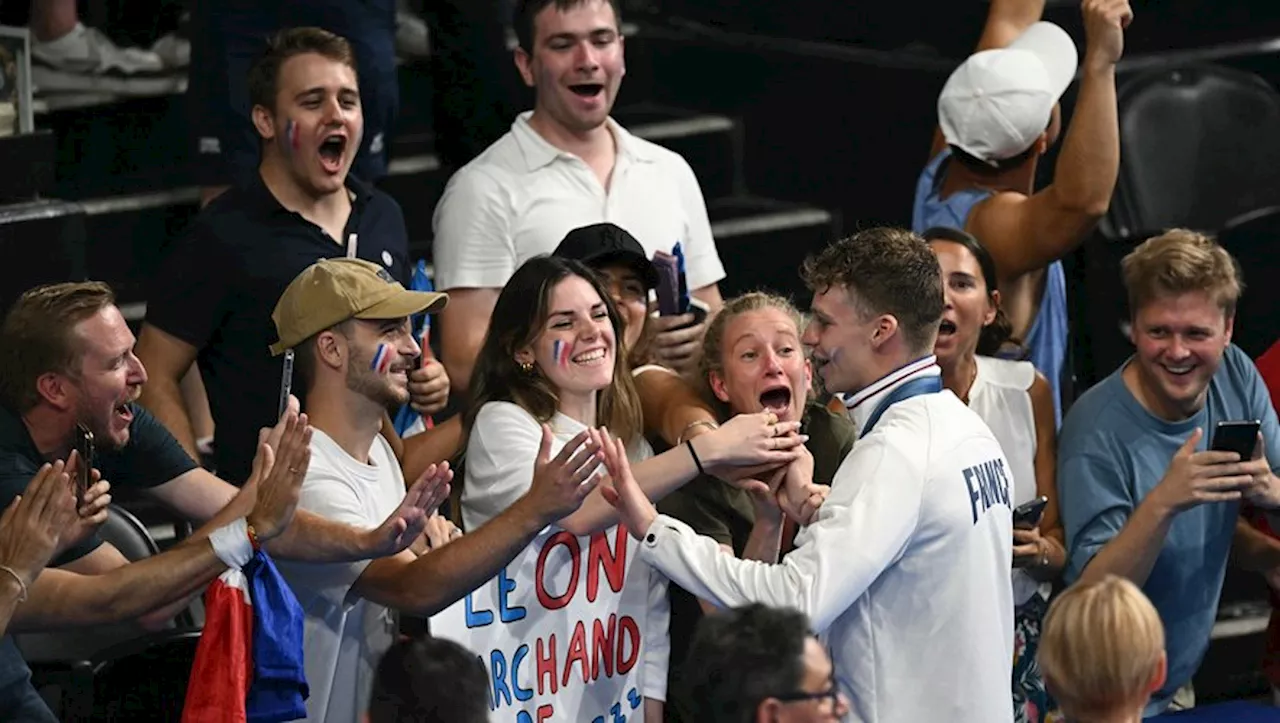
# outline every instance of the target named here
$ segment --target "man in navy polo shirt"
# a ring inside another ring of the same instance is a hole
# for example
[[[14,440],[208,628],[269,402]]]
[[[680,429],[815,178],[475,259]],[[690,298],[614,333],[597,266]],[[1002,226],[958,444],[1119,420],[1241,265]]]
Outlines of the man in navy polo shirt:
[[[248,85],[254,125],[261,139],[262,158],[257,177],[224,193],[207,207],[188,236],[167,258],[148,297],[148,312],[136,353],[153,376],[140,400],[190,452],[196,451],[190,419],[179,388],[181,378],[198,358],[218,434],[214,459],[220,477],[238,483],[248,478],[257,430],[276,419],[282,367],[267,351],[274,334],[269,313],[286,286],[301,271],[323,257],[355,256],[377,263],[403,284],[409,277],[407,235],[401,210],[392,198],[348,173],[365,131],[353,51],[346,40],[319,28],[295,28],[278,34],[249,72]],[[430,360],[411,377],[416,403],[429,397],[428,414],[442,407],[449,383],[441,365]]]

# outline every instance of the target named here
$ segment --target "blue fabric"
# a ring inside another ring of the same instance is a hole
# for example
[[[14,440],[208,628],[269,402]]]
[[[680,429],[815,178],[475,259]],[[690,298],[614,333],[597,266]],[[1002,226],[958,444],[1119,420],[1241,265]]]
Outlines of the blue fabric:
[[[434,291],[434,286],[427,269],[425,260],[419,259],[412,272],[409,286],[409,290],[430,292]],[[402,437],[422,416],[413,410],[410,404],[405,404],[397,412],[393,421],[393,425],[398,435]],[[423,353],[428,354],[427,346],[428,334],[430,327],[430,314],[422,313],[412,320],[412,334],[423,348]]]
[[[1044,290],[1037,315],[1022,342],[1028,349],[1027,359],[1045,376],[1051,387],[1055,406],[1055,423],[1061,426],[1062,404],[1062,389],[1066,364],[1068,339],[1068,320],[1065,275],[1061,261],[1054,261],[1047,268]],[[950,149],[945,149],[929,162],[918,179],[912,211],[912,230],[921,233],[931,227],[940,226],[964,230],[972,208],[994,194],[990,189],[971,188],[958,191],[942,199],[940,192],[942,181],[945,177],[944,165],[951,155]]]
[[[27,723],[57,723],[58,720],[50,710],[32,684],[30,671],[10,635],[5,635],[0,640],[0,720]]]
[[[1060,428],[1062,421],[1062,385],[1065,380],[1068,338],[1069,333],[1065,273],[1061,262],[1055,261],[1046,269],[1045,286],[1038,312],[1023,342],[1028,350],[1028,359],[1046,378],[1052,388],[1055,413],[1055,425]]]
[[[1230,702],[1206,706],[1198,706],[1190,710],[1164,714],[1151,719],[1153,722],[1166,723],[1276,723],[1280,720],[1280,709],[1260,703],[1241,701]]]
[[[254,619],[252,644],[253,678],[247,697],[247,716],[249,723],[275,723],[306,718],[305,700],[310,695],[304,672],[303,625],[304,613],[293,592],[265,552],[259,550],[244,570],[248,582]]]
[[[1280,427],[1263,382],[1251,360],[1237,347],[1230,345],[1208,388],[1206,406],[1191,418],[1174,423],[1158,419],[1142,407],[1125,385],[1121,368],[1084,394],[1071,408],[1060,433],[1058,455],[1059,502],[1067,546],[1066,582],[1073,583],[1096,554],[1119,533],[1141,501],[1159,484],[1175,453],[1197,426],[1205,431],[1198,450],[1206,450],[1217,422],[1244,419],[1261,419],[1267,457],[1275,468],[1280,461]],[[1150,574],[1142,588],[1160,614],[1165,629],[1169,671],[1165,685],[1153,695],[1145,715],[1154,715],[1164,710],[1175,691],[1193,677],[1208,646],[1240,505],[1235,502],[1203,504],[1176,515]]]
[[[896,388],[881,401],[872,412],[863,428],[860,438],[870,433],[885,411],[894,404],[916,396],[940,392],[942,388],[941,377],[928,377],[910,380]]]
[[[917,233],[936,226],[965,229],[970,212],[976,205],[992,196],[994,192],[988,189],[970,188],[957,191],[943,199],[940,194],[941,183],[946,176],[942,173],[944,164],[951,156],[950,149],[944,149],[928,163],[918,179],[912,210],[912,230]]]

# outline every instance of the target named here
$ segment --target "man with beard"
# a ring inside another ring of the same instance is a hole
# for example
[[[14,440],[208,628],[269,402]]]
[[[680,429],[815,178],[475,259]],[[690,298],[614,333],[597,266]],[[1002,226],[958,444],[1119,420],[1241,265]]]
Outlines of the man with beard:
[[[286,288],[272,315],[279,337],[272,353],[295,349],[299,379],[305,385],[314,435],[311,442],[312,462],[302,489],[300,508],[341,524],[361,526],[394,510],[405,483],[388,441],[379,432],[384,408],[409,399],[407,372],[420,349],[410,332],[409,316],[440,309],[447,301],[446,295],[407,291],[380,266],[358,259],[326,259],[305,270]],[[546,526],[573,512],[596,485],[593,477],[600,464],[599,445],[585,431],[548,460],[550,434],[548,430],[530,489],[504,512],[461,539],[432,547],[425,539],[411,549],[371,561],[320,565],[283,562],[279,567],[306,613],[304,644],[306,677],[312,691],[307,703],[308,721],[337,723],[358,720],[368,707],[375,665],[394,640],[396,610],[429,617],[466,595],[498,572]],[[453,476],[446,463],[429,467],[426,475],[447,480]]]
[[[95,282],[54,284],[30,290],[11,308],[0,331],[0,505],[7,504],[46,461],[65,460],[77,474],[71,455],[79,437],[89,432],[96,452],[93,480],[103,479],[86,491],[80,516],[88,521],[107,506],[107,480],[116,487],[142,491],[186,519],[214,528],[251,510],[257,490],[251,483],[239,490],[197,465],[156,419],[135,402],[148,378],[147,371],[132,351],[135,341],[107,285]],[[269,548],[277,556],[316,562],[361,559],[393,553],[403,548],[424,529],[423,512],[443,499],[442,483],[424,479],[377,524],[357,529],[306,514]],[[100,574],[128,563],[123,554],[91,533],[95,524],[85,523],[72,544],[53,564],[84,574]],[[298,412],[294,399],[276,427]],[[250,448],[257,449],[262,437],[257,435]]]
[[[609,117],[625,72],[618,0],[520,0],[513,20],[519,43],[514,60],[524,82],[535,90],[535,109],[519,116],[508,133],[451,178],[434,214],[434,256],[438,288],[451,293],[451,304],[441,317],[443,359],[455,392],[465,392],[499,292],[516,269],[534,255],[551,253],[571,229],[607,221],[624,228],[640,242],[647,258],[682,244],[688,290],[713,312],[722,304],[717,282],[724,277],[699,184],[686,160],[671,151],[634,136]],[[690,313],[657,318],[652,360],[681,372],[694,370],[703,327]]]
[[[1132,317],[1133,358],[1085,393],[1067,415],[1059,441],[1058,465],[1059,495],[1068,553],[1065,580],[1095,582],[1110,574],[1125,577],[1140,586],[1159,612],[1166,630],[1169,675],[1146,707],[1147,717],[1194,706],[1192,679],[1209,644],[1242,500],[1269,511],[1280,506],[1280,482],[1275,472],[1280,461],[1280,425],[1261,376],[1247,355],[1231,343],[1235,309],[1242,287],[1237,264],[1226,250],[1200,233],[1176,229],[1144,242],[1121,261]],[[1211,449],[1219,422],[1260,421],[1260,433],[1249,457]]]
[[[312,557],[335,554],[359,540],[370,549],[398,549],[390,542],[402,536],[416,536],[422,528],[422,510],[409,517],[403,508],[378,533],[353,530],[312,518],[311,524],[289,525],[308,462],[309,429],[305,417],[290,409],[275,428],[259,439],[253,474],[240,492],[198,467],[158,423],[132,402],[146,377],[132,350],[133,339],[105,284],[81,283],[41,287],[25,293],[10,311],[0,332],[0,507],[8,506],[34,475],[50,473],[76,479],[89,470],[80,454],[91,434],[94,452],[93,485],[82,493],[80,515],[62,533],[52,567],[29,579],[13,574],[22,589],[10,632],[61,630],[141,619],[144,624],[165,622],[224,569],[245,565],[258,542],[270,550]],[[99,469],[121,486],[142,489],[192,518],[210,522],[170,551],[130,564],[120,552],[91,533],[106,517],[108,483],[97,474]],[[56,721],[30,683],[29,672],[11,638],[0,639],[0,720]],[[372,544],[380,534],[387,540],[380,545]]]
[[[148,299],[148,315],[138,342],[138,358],[155,374],[140,400],[194,457],[196,445],[179,383],[198,357],[216,427],[214,466],[220,477],[238,484],[248,477],[256,429],[275,423],[281,366],[267,352],[273,333],[268,313],[293,277],[320,258],[350,256],[377,262],[399,280],[409,279],[407,236],[402,211],[391,197],[348,173],[365,131],[353,50],[346,40],[319,28],[293,28],[277,35],[250,71],[247,82],[254,124],[261,141],[262,161],[251,181],[225,192],[204,210],[186,239],[172,250],[157,274]],[[431,414],[443,407],[449,385],[441,364],[431,360],[412,373],[419,410]]]

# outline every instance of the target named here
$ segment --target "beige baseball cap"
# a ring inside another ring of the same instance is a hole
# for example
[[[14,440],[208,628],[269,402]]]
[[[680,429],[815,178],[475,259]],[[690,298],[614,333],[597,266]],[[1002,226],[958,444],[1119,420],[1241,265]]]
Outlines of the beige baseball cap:
[[[408,291],[381,266],[363,259],[335,258],[321,260],[302,271],[283,292],[272,314],[279,340],[270,346],[271,355],[279,355],[319,332],[352,318],[380,320],[401,318],[425,311],[431,313],[438,312],[448,304],[448,297],[446,293]]]

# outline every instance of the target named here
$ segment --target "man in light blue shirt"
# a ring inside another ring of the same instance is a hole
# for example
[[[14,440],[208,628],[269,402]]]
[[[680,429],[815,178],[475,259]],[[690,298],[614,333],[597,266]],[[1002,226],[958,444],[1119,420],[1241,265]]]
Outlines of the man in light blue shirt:
[[[1059,446],[1059,495],[1068,548],[1067,581],[1096,580],[1108,574],[1123,575],[1142,587],[1159,612],[1167,634],[1168,676],[1165,685],[1153,695],[1144,716],[1195,705],[1190,683],[1208,646],[1241,499],[1265,508],[1280,507],[1280,481],[1273,472],[1280,461],[1280,425],[1258,372],[1243,351],[1230,344],[1236,303],[1242,289],[1238,268],[1228,253],[1209,238],[1190,231],[1174,230],[1145,242],[1125,258],[1122,265],[1129,296],[1136,353],[1122,367],[1081,397],[1065,419]],[[1208,451],[1218,422],[1260,420],[1261,434],[1251,460],[1240,460],[1236,453]]]

